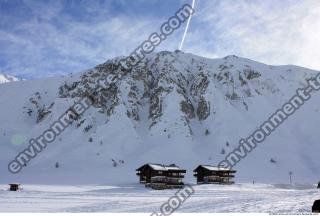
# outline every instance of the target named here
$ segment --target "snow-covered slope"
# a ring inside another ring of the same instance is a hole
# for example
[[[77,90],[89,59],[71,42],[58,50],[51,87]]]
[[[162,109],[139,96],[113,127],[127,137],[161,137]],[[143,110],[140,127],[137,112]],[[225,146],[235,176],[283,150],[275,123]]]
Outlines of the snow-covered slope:
[[[2,74],[0,72],[0,84],[3,83],[11,82],[16,81],[20,81],[21,79],[10,75]]]
[[[70,212],[74,213],[83,212],[89,213],[90,212],[123,212],[138,213],[143,216],[148,215],[152,212],[159,212],[162,205],[168,201],[168,197],[174,196],[177,190],[151,190],[137,183],[135,184],[118,186],[98,185],[74,185],[70,186],[64,185],[33,185],[23,184],[23,190],[18,193],[13,193],[7,190],[7,185],[0,185],[0,208],[1,212],[48,212],[52,213],[57,212]],[[282,185],[254,184],[246,183],[245,184],[225,185],[200,185],[194,186],[195,193],[177,209],[176,213],[251,213],[253,212],[258,213],[294,214],[311,213],[311,207],[314,201],[319,197],[319,193],[314,185]]]
[[[318,72],[294,66],[271,66],[235,56],[230,56],[220,59],[208,59],[178,51],[152,54],[129,71],[121,71],[118,65],[119,58],[113,59],[90,70],[72,77],[63,77],[11,83],[0,86],[0,164],[1,182],[16,181],[35,183],[131,183],[137,181],[135,169],[146,162],[163,163],[175,163],[187,169],[187,182],[194,182],[192,170],[199,164],[217,164],[237,145],[240,138],[248,136],[276,110],[294,95],[297,88],[305,86],[308,79]],[[289,177],[288,172],[292,170],[294,182],[314,182],[320,179],[319,140],[319,102],[320,94],[314,94],[310,100],[263,143],[235,167],[238,171],[236,181],[248,181],[281,183],[288,182]],[[23,169],[21,173],[14,175],[7,172],[7,165],[17,154],[27,146],[28,139],[37,137],[44,131],[76,101],[85,96],[89,96],[94,102],[93,106],[68,128],[52,143]],[[108,89],[101,89],[97,83],[99,79],[118,73],[125,74],[117,83],[110,85]]]

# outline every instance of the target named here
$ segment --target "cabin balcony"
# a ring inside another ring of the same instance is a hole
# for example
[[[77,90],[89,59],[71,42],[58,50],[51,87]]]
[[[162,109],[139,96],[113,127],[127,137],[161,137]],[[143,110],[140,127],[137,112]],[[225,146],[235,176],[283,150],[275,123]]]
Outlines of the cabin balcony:
[[[217,177],[226,178],[233,178],[236,176],[234,175],[216,175]]]
[[[172,177],[160,176],[156,176],[151,178],[151,183],[165,184],[170,185],[184,185],[184,183],[182,181],[181,177]]]
[[[172,178],[170,177],[177,178],[182,178],[186,177],[182,174],[184,173],[169,173],[165,176]]]
[[[205,175],[204,176],[212,177],[210,176],[215,177],[219,177],[224,178],[225,177],[229,178],[233,178],[236,176],[232,174],[222,174],[218,173],[220,174],[214,173],[213,174]],[[198,176],[198,173],[194,173],[193,176],[196,177]]]
[[[169,178],[178,179],[183,179],[185,176],[184,175],[174,176],[169,175],[165,177]]]
[[[183,184],[182,179],[178,178],[167,178],[167,184],[171,185],[169,184],[180,185],[184,185],[184,182]]]
[[[224,175],[216,174],[212,174],[210,175],[206,175],[203,177],[208,177],[223,178],[233,178],[236,176],[232,175]]]
[[[234,181],[230,181],[231,178],[229,177],[222,177],[210,176],[206,176],[203,178],[203,182],[201,183],[205,183],[209,184],[207,183],[220,184],[232,184],[236,183]]]
[[[231,176],[223,176],[215,175],[211,175],[209,176],[204,176],[204,178],[212,178],[223,179],[234,178]]]

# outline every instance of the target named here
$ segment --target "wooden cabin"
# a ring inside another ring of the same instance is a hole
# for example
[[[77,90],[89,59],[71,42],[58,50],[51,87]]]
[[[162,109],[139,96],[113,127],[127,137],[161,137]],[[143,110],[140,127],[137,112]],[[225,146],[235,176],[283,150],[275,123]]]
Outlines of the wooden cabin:
[[[194,175],[197,179],[197,184],[234,184],[235,182],[231,180],[235,177],[233,174],[237,172],[234,170],[208,165],[199,165],[194,171]]]
[[[316,200],[313,205],[312,208],[312,213],[320,213],[320,200]]]
[[[182,188],[184,185],[183,180],[185,172],[187,171],[179,167],[174,164],[168,165],[156,164],[150,163],[142,166],[137,169],[137,176],[139,176],[139,179],[140,183],[145,184],[146,187],[150,187],[154,189],[161,189]]]
[[[10,188],[8,189],[11,191],[16,191],[20,190],[20,184],[16,183],[9,184]]]

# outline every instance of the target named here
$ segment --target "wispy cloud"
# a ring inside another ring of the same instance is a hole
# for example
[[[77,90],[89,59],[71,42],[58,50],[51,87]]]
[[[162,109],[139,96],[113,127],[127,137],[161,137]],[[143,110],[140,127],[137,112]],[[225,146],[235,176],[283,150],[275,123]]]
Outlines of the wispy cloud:
[[[201,1],[197,7],[198,12],[194,20],[198,22],[196,25],[201,26],[201,29],[196,26],[191,27],[193,33],[185,47],[189,47],[188,51],[193,51],[199,54],[205,53],[209,56],[222,56],[230,54],[236,54],[271,64],[295,64],[316,69],[320,69],[320,39],[318,30],[320,27],[320,1],[314,0],[307,0],[303,1],[293,0],[288,0],[280,1],[272,0],[266,1],[262,0],[250,1],[242,0],[236,1],[228,0],[220,1],[217,0],[213,1]]]
[[[83,1],[84,5],[70,1],[67,5],[57,1],[47,3],[39,1],[26,1],[24,10],[29,11],[29,18],[25,21],[15,22],[12,26],[5,28],[0,28],[0,55],[4,62],[1,64],[1,70],[29,77],[55,75],[81,71],[87,69],[105,61],[109,58],[121,55],[128,55],[136,46],[147,38],[151,32],[156,30],[155,26],[161,24],[161,19],[157,16],[142,16],[139,14],[127,16],[126,14],[110,12],[111,7],[111,2],[104,3]],[[81,6],[85,10],[79,10]],[[84,13],[82,14],[71,14],[74,13]],[[76,6],[76,10],[71,9]]]
[[[173,1],[169,0],[140,0],[136,1],[124,0],[100,0],[94,1],[70,0],[66,1],[58,0],[39,1],[29,0],[20,1],[12,0],[0,0],[0,71],[31,77],[49,76],[85,70],[105,61],[106,59],[121,55],[127,55],[153,32],[158,30],[162,22],[170,16],[183,4],[193,2],[188,0]],[[274,0],[265,1],[261,0],[252,1],[244,0],[196,0],[196,12],[190,25],[184,46],[185,51],[209,57],[221,57],[231,54],[235,54],[271,64],[293,64],[320,69],[320,31],[320,0],[286,0],[282,1]],[[163,43],[158,49],[174,50],[178,48],[183,32],[183,28]]]

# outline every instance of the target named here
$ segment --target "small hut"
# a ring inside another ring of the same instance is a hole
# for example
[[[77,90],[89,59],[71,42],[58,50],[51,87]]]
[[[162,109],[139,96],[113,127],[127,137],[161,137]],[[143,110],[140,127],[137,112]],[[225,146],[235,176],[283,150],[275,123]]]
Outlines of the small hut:
[[[168,165],[149,163],[140,167],[136,170],[137,172],[137,176],[139,176],[139,179],[140,183],[145,184],[146,187],[150,187],[154,189],[162,189],[181,188],[185,185],[184,184],[182,180],[186,172],[187,171],[174,164]]]
[[[316,200],[313,205],[312,208],[312,213],[320,213],[320,200]]]
[[[236,176],[234,176],[235,170],[227,169],[225,168],[208,165],[199,165],[194,171],[194,175],[197,179],[197,184],[234,184],[234,181],[231,180]]]
[[[20,190],[20,185],[22,184],[17,183],[13,183],[8,185],[10,186],[9,190],[12,191],[16,191]]]

